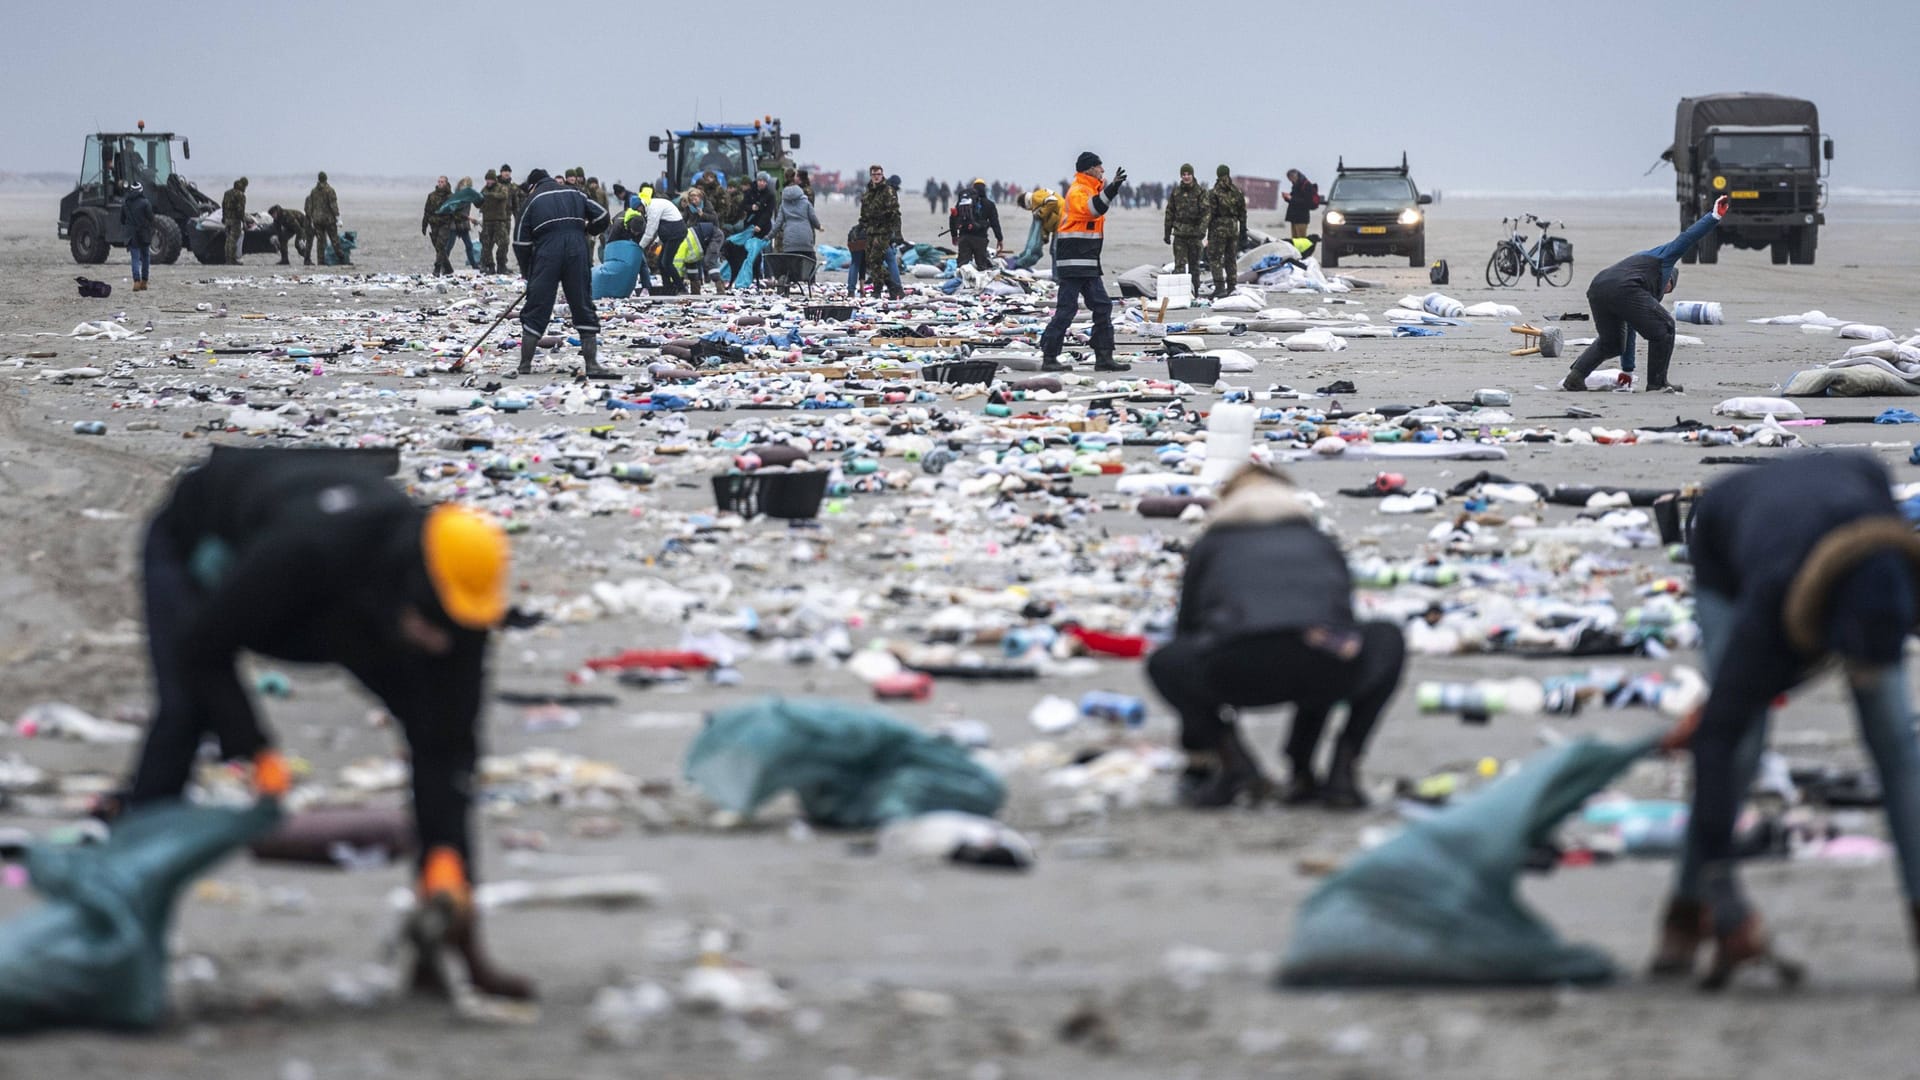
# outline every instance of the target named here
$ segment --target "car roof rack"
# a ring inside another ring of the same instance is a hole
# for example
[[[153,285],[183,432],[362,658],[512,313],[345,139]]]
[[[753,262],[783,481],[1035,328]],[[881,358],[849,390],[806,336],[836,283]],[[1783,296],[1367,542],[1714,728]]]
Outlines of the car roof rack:
[[[1387,166],[1373,167],[1361,166],[1349,167],[1344,164],[1343,154],[1337,160],[1336,174],[1352,172],[1385,173],[1396,173],[1402,175],[1410,175],[1407,153],[1403,150],[1402,159],[1398,166]]]

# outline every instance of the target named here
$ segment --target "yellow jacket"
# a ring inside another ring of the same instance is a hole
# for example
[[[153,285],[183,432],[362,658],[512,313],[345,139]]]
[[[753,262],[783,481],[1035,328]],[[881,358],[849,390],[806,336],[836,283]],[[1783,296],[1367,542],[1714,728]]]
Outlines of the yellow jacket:
[[[1032,216],[1041,223],[1043,241],[1050,239],[1058,229],[1063,212],[1062,203],[1056,194],[1045,188],[1035,188],[1024,196],[1026,206],[1032,210]]]

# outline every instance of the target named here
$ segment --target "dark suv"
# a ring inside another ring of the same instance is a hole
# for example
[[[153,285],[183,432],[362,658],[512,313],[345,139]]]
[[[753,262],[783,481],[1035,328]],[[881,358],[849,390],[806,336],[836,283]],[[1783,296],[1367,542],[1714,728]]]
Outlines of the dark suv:
[[[1411,178],[1404,152],[1399,167],[1366,168],[1345,166],[1343,158],[1339,161],[1336,178],[1325,203],[1318,256],[1325,267],[1337,267],[1341,258],[1348,255],[1405,255],[1412,267],[1425,265],[1424,233],[1425,213],[1419,208],[1432,203],[1432,196],[1419,193]]]

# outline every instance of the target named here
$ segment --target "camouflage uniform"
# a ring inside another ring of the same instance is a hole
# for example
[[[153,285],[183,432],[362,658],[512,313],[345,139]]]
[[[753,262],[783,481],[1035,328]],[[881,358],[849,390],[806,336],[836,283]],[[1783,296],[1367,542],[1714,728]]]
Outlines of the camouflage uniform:
[[[1166,200],[1163,227],[1163,242],[1172,243],[1175,274],[1185,272],[1190,275],[1194,297],[1201,296],[1201,253],[1211,214],[1211,201],[1208,191],[1184,180],[1172,189]]]
[[[511,244],[510,229],[513,192],[511,185],[498,179],[491,171],[482,192],[481,252],[482,271],[488,273],[507,273],[507,257]]]
[[[605,209],[608,205],[607,191],[596,181],[585,184],[583,189],[588,199]],[[607,240],[606,233],[602,234],[590,242],[594,261],[604,261],[604,250]]]
[[[241,260],[246,219],[246,178],[242,177],[224,194],[222,201],[222,213],[225,232],[225,263],[238,264]]]
[[[342,263],[346,262],[337,231],[338,211],[337,197],[326,178],[326,174],[322,172],[306,200],[305,214],[309,221],[313,243],[311,253],[324,263],[326,252],[331,248]]]
[[[865,266],[868,279],[877,292],[882,289],[892,290],[884,254],[901,234],[901,213],[896,193],[890,185],[883,182],[870,185],[862,199],[859,220],[866,239]]]
[[[290,265],[288,240],[293,238],[295,247],[302,255],[304,265],[312,265],[312,233],[307,215],[299,211],[283,208],[277,205],[269,209],[269,214],[273,221],[274,240],[280,255],[280,265]]]
[[[426,198],[422,220],[422,233],[429,236],[435,258],[432,273],[436,275],[449,275],[454,272],[449,258],[453,236],[453,215],[440,213],[440,207],[453,194],[451,186],[444,187],[436,186]]]
[[[1232,182],[1228,175],[1221,174],[1207,196],[1210,214],[1207,258],[1211,268],[1216,296],[1228,292],[1232,283],[1237,283],[1237,263],[1240,247],[1240,239],[1246,229],[1246,197]]]

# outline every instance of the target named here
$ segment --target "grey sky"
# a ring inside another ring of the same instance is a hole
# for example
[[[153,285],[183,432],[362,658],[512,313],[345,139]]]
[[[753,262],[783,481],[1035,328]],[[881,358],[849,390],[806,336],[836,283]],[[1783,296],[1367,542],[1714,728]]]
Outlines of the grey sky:
[[[930,173],[1053,183],[1085,147],[1140,178],[1170,178],[1181,161],[1276,177],[1292,165],[1324,178],[1340,153],[1355,162],[1395,161],[1404,147],[1426,189],[1603,191],[1670,184],[1670,171],[1641,177],[1670,137],[1675,101],[1685,93],[1762,89],[1814,98],[1837,145],[1836,186],[1920,190],[1920,140],[1912,136],[1920,67],[1906,61],[1920,13],[1908,0],[1817,6],[1798,0],[1698,3],[1651,0],[1417,3],[1121,2],[766,3],[759,0],[625,4],[201,1],[184,6],[6,0],[7,32],[0,39],[0,171],[72,171],[86,130],[131,127],[135,119],[191,135],[196,156],[183,172],[216,186],[240,174],[461,175],[509,160],[520,170],[580,164],[609,182],[656,173],[646,135],[700,120],[739,120],[772,113],[805,139],[798,158],[843,171],[877,159],[916,187]],[[74,33],[78,10],[93,30]]]

